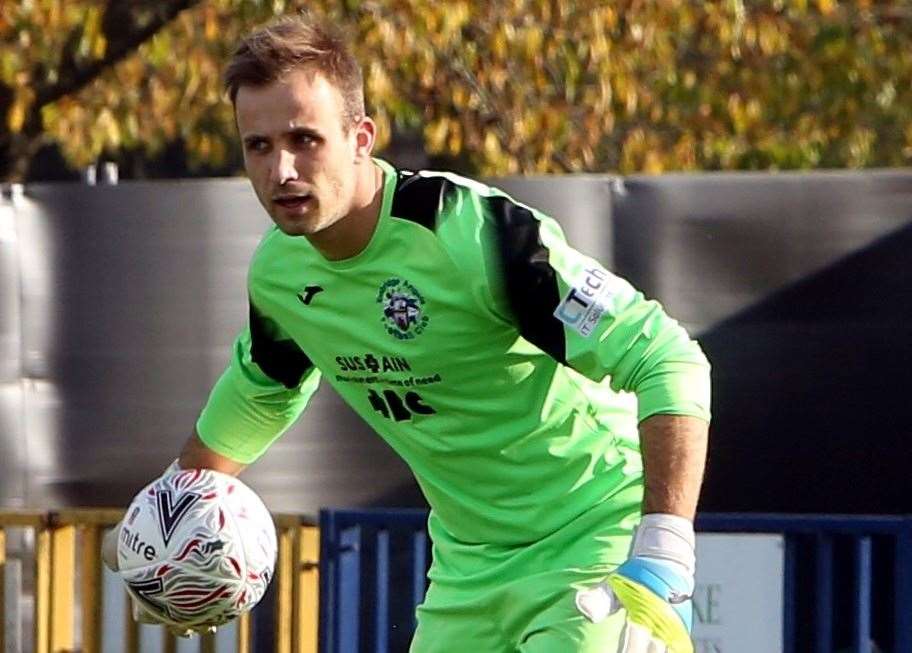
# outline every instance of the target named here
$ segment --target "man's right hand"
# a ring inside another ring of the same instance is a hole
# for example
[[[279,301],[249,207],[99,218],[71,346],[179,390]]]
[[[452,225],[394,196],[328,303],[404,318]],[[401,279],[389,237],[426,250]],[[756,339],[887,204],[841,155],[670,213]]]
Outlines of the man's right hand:
[[[205,445],[195,431],[185,444],[178,459],[172,462],[162,475],[183,469],[198,468],[206,468],[236,476],[244,469],[245,465],[214,452]],[[203,626],[187,628],[165,624],[145,608],[131,596],[133,618],[137,623],[165,625],[172,634],[181,637],[190,637],[195,634],[199,635],[216,633],[216,626]],[[117,547],[122,522],[119,522],[105,534],[102,544],[102,558],[105,565],[113,571],[118,572]]]
[[[160,625],[165,626],[172,635],[184,638],[188,638],[194,635],[212,634],[216,632],[216,626],[205,626],[194,628],[187,628],[163,623],[152,613],[146,609],[136,600],[131,595],[131,611],[134,621],[141,624]],[[102,543],[102,559],[105,565],[114,572],[119,572],[119,567],[117,556],[117,544],[121,526],[120,521],[104,535]]]

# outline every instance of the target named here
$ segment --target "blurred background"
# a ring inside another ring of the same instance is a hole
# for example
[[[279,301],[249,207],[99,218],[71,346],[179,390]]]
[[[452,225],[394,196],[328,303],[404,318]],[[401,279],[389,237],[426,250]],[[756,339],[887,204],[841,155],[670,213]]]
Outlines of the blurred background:
[[[224,360],[227,345],[243,324],[245,263],[267,221],[244,180],[231,107],[220,91],[220,70],[241,34],[278,14],[306,9],[338,20],[350,34],[364,68],[368,102],[380,125],[380,155],[402,167],[444,167],[490,179],[561,220],[572,241],[660,300],[699,337],[715,362],[715,420],[706,509],[900,513],[909,510],[905,447],[910,421],[901,408],[908,383],[910,292],[906,250],[912,207],[907,166],[912,159],[912,6],[908,2],[809,0],[754,2],[386,1],[300,2],[237,0],[126,2],[25,0],[0,4],[0,179],[8,182],[0,215],[0,343],[4,347],[0,400],[0,500],[4,504],[120,504],[175,455]],[[325,389],[304,421],[249,475],[280,509],[313,510],[324,504],[421,504],[405,468]],[[373,472],[349,473],[362,460]],[[724,174],[745,169],[767,174]]]
[[[268,221],[246,182],[230,106],[221,93],[219,72],[242,34],[277,15],[307,9],[342,23],[364,68],[368,104],[381,129],[378,155],[401,167],[448,169],[487,180],[559,219],[572,243],[659,300],[699,339],[714,365],[714,419],[702,511],[903,515],[912,514],[908,398],[912,377],[912,4],[905,0],[640,1],[505,0],[501,2],[398,0],[288,2],[281,0],[0,0],[0,509],[121,506],[174,458],[225,363],[229,344],[246,319],[245,265]],[[321,506],[424,506],[406,467],[324,386],[300,422],[245,477],[272,509],[313,515]]]
[[[344,0],[297,2],[282,0],[4,0],[0,10],[0,179],[19,181],[77,179],[82,168],[103,159],[118,163],[121,179],[235,175],[242,171],[230,105],[222,100],[219,73],[241,34],[272,16],[305,8],[334,18],[347,28],[364,68],[368,99],[387,154],[490,176],[539,173],[767,170],[904,166],[912,159],[911,6],[906,0],[757,0],[683,1],[505,0],[501,2],[406,0]]]

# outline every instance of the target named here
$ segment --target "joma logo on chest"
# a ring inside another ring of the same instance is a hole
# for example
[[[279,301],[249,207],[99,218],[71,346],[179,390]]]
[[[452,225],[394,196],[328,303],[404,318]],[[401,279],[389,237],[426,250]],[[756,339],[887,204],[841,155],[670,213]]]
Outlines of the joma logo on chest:
[[[297,294],[298,299],[305,305],[310,305],[313,298],[316,294],[325,290],[319,286],[306,286],[303,291]]]

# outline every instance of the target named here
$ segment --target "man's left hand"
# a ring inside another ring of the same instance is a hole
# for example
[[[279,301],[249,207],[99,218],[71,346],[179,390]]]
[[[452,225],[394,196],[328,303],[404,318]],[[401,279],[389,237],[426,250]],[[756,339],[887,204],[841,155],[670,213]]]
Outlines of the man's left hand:
[[[630,558],[609,575],[606,580],[593,588],[579,591],[576,597],[576,604],[581,613],[596,624],[621,609],[627,612],[619,651],[625,653],[694,653],[690,634],[693,614],[692,597],[694,586],[694,537],[692,523],[684,517],[662,514],[645,515],[634,537]]]

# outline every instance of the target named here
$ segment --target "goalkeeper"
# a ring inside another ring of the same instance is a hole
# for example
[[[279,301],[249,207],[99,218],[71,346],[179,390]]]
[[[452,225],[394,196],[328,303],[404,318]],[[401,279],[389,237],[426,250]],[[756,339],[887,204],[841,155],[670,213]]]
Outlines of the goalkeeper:
[[[490,187],[449,173],[403,171],[371,156],[377,125],[365,114],[361,71],[336,29],[305,17],[285,18],[244,38],[227,69],[224,82],[235,111],[247,172],[260,202],[275,222],[255,252],[249,275],[250,318],[178,461],[182,467],[208,467],[234,474],[255,460],[299,417],[322,377],[408,462],[431,507],[428,527],[434,545],[429,591],[419,611],[414,653],[454,652],[690,651],[694,563],[693,520],[704,467],[709,413],[709,365],[697,344],[661,308],[598,263],[570,248],[554,220]]]

